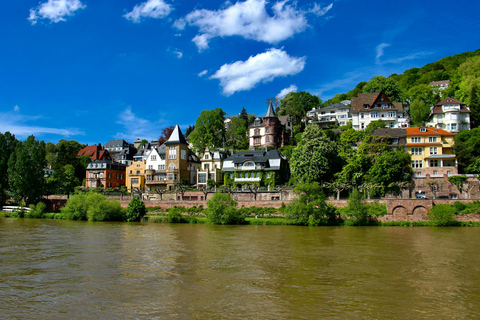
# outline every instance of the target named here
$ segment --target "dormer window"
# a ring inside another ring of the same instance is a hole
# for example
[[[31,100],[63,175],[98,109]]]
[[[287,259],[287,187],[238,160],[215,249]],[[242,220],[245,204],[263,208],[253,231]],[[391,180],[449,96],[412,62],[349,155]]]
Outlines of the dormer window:
[[[420,128],[420,132],[427,132],[426,128],[422,127]]]

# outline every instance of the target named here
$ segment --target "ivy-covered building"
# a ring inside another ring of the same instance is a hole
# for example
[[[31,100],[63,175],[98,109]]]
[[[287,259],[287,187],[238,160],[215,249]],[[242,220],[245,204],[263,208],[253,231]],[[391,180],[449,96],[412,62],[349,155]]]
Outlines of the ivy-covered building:
[[[289,166],[287,160],[276,150],[253,150],[249,151],[242,151],[238,152],[224,160],[222,171],[224,175],[224,185],[241,186],[247,184],[254,184],[271,188],[285,183],[289,180],[290,176]]]

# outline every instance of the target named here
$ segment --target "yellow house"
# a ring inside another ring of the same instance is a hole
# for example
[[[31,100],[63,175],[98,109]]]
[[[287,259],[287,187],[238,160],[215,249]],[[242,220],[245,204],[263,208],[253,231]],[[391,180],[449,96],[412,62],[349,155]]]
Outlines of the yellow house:
[[[146,160],[136,160],[131,165],[126,168],[126,185],[129,193],[133,188],[137,188],[142,191],[145,190],[145,178]]]
[[[454,134],[438,128],[432,127],[412,127],[406,129],[406,146],[407,150],[411,155],[414,176],[420,177],[428,175],[433,176],[438,176],[458,174],[457,161],[456,157],[452,151],[454,144]]]

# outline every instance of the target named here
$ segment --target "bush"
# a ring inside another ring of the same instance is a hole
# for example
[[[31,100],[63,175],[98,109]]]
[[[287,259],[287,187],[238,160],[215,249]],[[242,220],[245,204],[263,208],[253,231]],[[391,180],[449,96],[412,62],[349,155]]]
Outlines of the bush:
[[[323,195],[316,195],[315,201],[308,201],[308,197],[302,194],[299,198],[295,199],[285,207],[285,216],[287,224],[296,225],[310,226],[333,225],[337,224],[337,211],[335,207],[325,202]]]
[[[125,209],[122,208],[118,200],[107,200],[104,195],[92,192],[85,194],[79,194],[72,197],[67,201],[66,206],[61,209],[61,211],[65,218],[71,220],[107,221],[120,221],[124,220],[125,214]]]
[[[465,210],[467,206],[463,203],[459,201],[456,201],[453,205],[454,210],[455,214],[457,214],[461,213]]]
[[[245,224],[245,217],[240,211],[236,209],[237,202],[233,200],[229,194],[219,193],[215,193],[213,197],[207,201],[208,209],[206,209],[206,215],[209,223],[214,224],[220,224],[224,225],[235,224]]]
[[[141,220],[145,215],[147,211],[144,202],[139,199],[139,197],[136,197],[132,198],[127,207],[125,218],[125,221],[130,222],[136,222],[141,221]]]
[[[39,202],[36,206],[32,204],[32,205],[29,206],[31,210],[25,212],[25,217],[28,218],[43,218],[45,213],[46,213],[46,206],[43,202]]]
[[[348,205],[342,211],[346,218],[350,218],[351,222],[346,223],[352,223],[348,225],[367,225],[366,221],[368,220],[369,216],[369,210],[368,206],[364,203],[364,199],[362,194],[357,189],[353,189],[349,196]]]
[[[453,206],[445,204],[440,204],[432,207],[429,212],[428,215],[429,220],[431,221],[433,226],[449,226],[456,225],[457,223],[453,218],[453,217],[455,213],[455,209]]]
[[[387,214],[387,208],[385,204],[381,204],[376,201],[375,203],[369,204],[367,206],[367,211],[369,216],[374,217],[378,217],[383,216]]]
[[[179,207],[176,207],[168,209],[168,222],[171,223],[188,223],[188,220],[184,217],[181,215],[182,209]]]

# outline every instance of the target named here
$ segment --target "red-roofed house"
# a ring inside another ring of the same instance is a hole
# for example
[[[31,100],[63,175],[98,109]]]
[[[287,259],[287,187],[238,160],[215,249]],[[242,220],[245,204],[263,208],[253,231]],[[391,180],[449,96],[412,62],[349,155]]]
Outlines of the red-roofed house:
[[[364,130],[372,121],[381,120],[385,121],[387,123],[387,127],[394,128],[405,128],[409,126],[409,121],[404,115],[403,103],[392,103],[383,91],[371,93],[359,93],[358,96],[351,99],[351,105],[352,125],[355,130]]]
[[[454,134],[438,128],[432,127],[412,127],[406,129],[406,146],[407,150],[411,155],[414,177],[425,177],[428,173],[431,177],[447,175],[458,174],[456,156],[451,152],[454,145]]]
[[[87,146],[79,151],[76,156],[89,156],[92,161],[103,160],[112,160],[112,159],[108,151],[103,149],[97,145],[90,145],[92,146]]]
[[[463,103],[453,98],[446,98],[433,107],[433,108],[427,122],[427,126],[431,126],[440,128],[445,130],[449,132],[457,133],[463,130],[470,130],[470,109]]]

